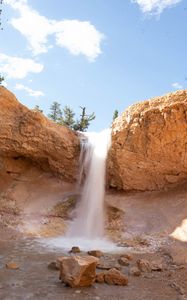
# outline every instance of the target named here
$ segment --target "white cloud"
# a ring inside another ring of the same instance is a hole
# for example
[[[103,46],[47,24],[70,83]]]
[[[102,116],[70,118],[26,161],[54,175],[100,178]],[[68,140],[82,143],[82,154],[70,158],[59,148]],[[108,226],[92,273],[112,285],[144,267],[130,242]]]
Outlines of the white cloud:
[[[9,5],[14,9],[18,11],[20,15],[18,18],[14,18],[10,20],[10,22],[14,28],[18,30],[27,40],[29,47],[34,55],[36,55],[47,52],[52,46],[48,43],[48,38],[50,35],[54,36],[56,45],[65,48],[69,50],[71,54],[76,55],[80,54],[85,55],[88,59],[92,61],[96,59],[101,52],[101,43],[104,37],[91,23],[87,21],[71,20],[67,20],[59,21],[47,19],[45,16],[40,15],[37,11],[33,9],[28,5],[27,0],[5,0],[5,3]]]
[[[183,87],[180,83],[176,82],[172,84],[172,87],[177,90],[183,89]]]
[[[164,9],[171,7],[181,2],[183,0],[131,0],[131,2],[136,3],[140,6],[140,10],[141,9],[143,13],[157,14],[161,14],[162,13]]]
[[[43,65],[39,63],[37,63],[33,60],[32,59],[10,56],[0,53],[0,72],[4,74],[8,78],[22,79],[26,77],[28,74],[29,73],[40,73],[43,69]]]
[[[44,93],[42,91],[38,91],[32,90],[32,89],[28,87],[23,85],[24,84],[16,84],[15,89],[19,90],[23,90],[27,92],[29,95],[29,96],[38,97],[40,96],[44,96]]]
[[[56,41],[57,45],[67,48],[73,55],[77,55],[81,54],[86,55],[88,59],[92,61],[96,59],[101,52],[100,45],[101,42],[104,37],[101,33],[97,31],[93,25],[89,22],[83,22],[76,20],[63,20],[65,21],[57,22],[54,26]]]

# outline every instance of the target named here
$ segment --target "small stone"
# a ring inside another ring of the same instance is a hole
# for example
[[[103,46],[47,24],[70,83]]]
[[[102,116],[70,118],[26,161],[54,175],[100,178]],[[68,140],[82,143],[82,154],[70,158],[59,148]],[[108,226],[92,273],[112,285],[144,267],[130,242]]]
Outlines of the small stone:
[[[113,262],[99,262],[96,267],[97,269],[106,270],[114,269],[121,270],[121,266],[120,265]]]
[[[88,254],[95,257],[100,258],[102,255],[103,257],[103,252],[99,250],[90,250],[92,251],[88,251]]]
[[[57,265],[56,261],[54,261],[48,264],[48,269],[53,270],[59,270],[59,266],[58,268]]]
[[[10,262],[6,264],[6,268],[9,269],[15,270],[19,269],[19,265],[17,263],[13,262]]]
[[[154,260],[151,264],[151,267],[152,271],[162,271],[163,267],[162,263],[160,262],[154,262]]]
[[[129,260],[125,257],[121,257],[118,259],[118,263],[123,266],[129,266]]]
[[[109,271],[105,272],[104,278],[106,283],[110,285],[119,285],[124,286],[128,284],[128,278],[121,272],[115,269],[110,269]]]
[[[104,277],[105,273],[103,272],[96,274],[96,279],[94,280],[98,283],[104,283],[105,279],[104,281]]]
[[[140,271],[143,272],[151,272],[151,267],[149,261],[145,259],[140,259],[137,261],[137,265]]]
[[[132,267],[129,272],[130,274],[130,275],[134,276],[138,276],[137,277],[141,275],[141,270],[140,272],[139,268],[136,267]]]
[[[71,250],[70,249],[69,253],[80,253],[81,251],[79,247],[77,246],[73,246]]]

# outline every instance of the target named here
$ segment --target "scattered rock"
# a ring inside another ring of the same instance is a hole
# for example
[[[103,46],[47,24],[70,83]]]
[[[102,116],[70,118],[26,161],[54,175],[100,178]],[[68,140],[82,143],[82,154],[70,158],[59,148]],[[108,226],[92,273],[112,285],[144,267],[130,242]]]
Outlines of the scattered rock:
[[[95,282],[96,272],[96,265],[98,261],[98,258],[91,256],[72,256],[70,257],[64,257],[61,259],[60,268],[60,280],[66,284],[72,287],[86,287],[91,285]]]
[[[77,253],[80,253],[81,251],[79,247],[77,246],[73,246],[71,250],[70,249],[69,253],[75,253],[73,254]]]
[[[118,264],[114,262],[106,262],[100,261],[97,265],[96,267],[97,269],[106,270],[114,269],[121,270],[121,266]]]
[[[137,276],[137,277],[141,275],[141,270],[140,272],[139,268],[135,267],[131,267],[133,268],[130,268],[129,274],[133,276]]]
[[[6,264],[6,268],[8,269],[15,270],[19,269],[19,265],[17,263],[13,262],[10,262]]]
[[[127,276],[126,276],[121,272],[113,268],[113,269],[108,270],[110,271],[105,272],[104,279],[107,284],[112,285],[120,285],[124,286],[128,284],[128,280]]]
[[[95,257],[100,258],[102,255],[103,257],[103,252],[99,250],[90,250],[92,251],[88,251],[88,254]]]
[[[59,267],[58,269],[56,261],[54,261],[48,264],[48,269],[53,270],[59,270]]]
[[[105,279],[104,280],[105,273],[103,272],[96,274],[96,279],[94,280],[98,283],[104,283]]]
[[[140,259],[137,261],[137,265],[140,271],[143,272],[151,272],[152,268],[151,270],[151,266],[148,260],[144,259]]]
[[[152,263],[151,261],[150,267],[151,265],[151,270],[154,271],[162,271],[163,267],[162,263],[161,262],[157,262],[153,261]]]
[[[118,259],[118,263],[123,266],[129,266],[129,260],[125,257],[121,257]]]

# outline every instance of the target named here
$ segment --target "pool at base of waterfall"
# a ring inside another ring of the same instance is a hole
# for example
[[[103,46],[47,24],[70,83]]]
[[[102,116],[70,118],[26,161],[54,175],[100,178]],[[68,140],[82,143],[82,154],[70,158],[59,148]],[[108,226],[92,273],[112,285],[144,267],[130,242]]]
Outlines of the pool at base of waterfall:
[[[98,250],[100,250],[104,252],[113,253],[117,253],[123,251],[124,251],[124,247],[119,247],[115,244],[109,240],[103,237],[104,238],[91,239],[75,237],[69,238],[71,237],[57,237],[53,238],[43,239],[39,242],[49,247],[50,248],[56,248],[61,249],[65,251],[69,251],[72,247],[77,246],[79,247],[81,251]]]

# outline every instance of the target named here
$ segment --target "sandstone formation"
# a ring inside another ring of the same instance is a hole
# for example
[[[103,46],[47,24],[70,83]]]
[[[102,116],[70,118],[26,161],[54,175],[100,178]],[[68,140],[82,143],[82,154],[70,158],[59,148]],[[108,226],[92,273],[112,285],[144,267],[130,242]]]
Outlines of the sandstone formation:
[[[91,285],[95,282],[96,272],[96,267],[98,260],[98,258],[91,256],[74,256],[72,257],[63,257],[61,258],[60,269],[60,278],[62,282],[72,287],[86,287]]]
[[[113,125],[112,136],[112,144],[109,155],[108,164],[108,182],[110,186],[125,190],[138,190],[142,191],[151,190],[160,190],[182,182],[187,179],[187,90],[172,93],[130,106],[121,116],[116,119]]]
[[[17,160],[24,158],[39,166],[45,171],[49,171],[54,174],[60,176],[63,180],[71,182],[76,179],[77,169],[77,165],[79,154],[79,141],[76,133],[63,126],[58,125],[48,119],[41,113],[37,111],[31,110],[19,103],[15,96],[4,87],[0,87],[0,158],[8,157]],[[11,168],[11,163],[8,172],[15,172]]]

